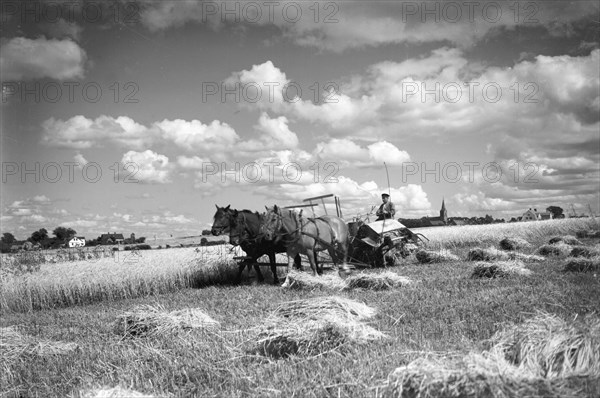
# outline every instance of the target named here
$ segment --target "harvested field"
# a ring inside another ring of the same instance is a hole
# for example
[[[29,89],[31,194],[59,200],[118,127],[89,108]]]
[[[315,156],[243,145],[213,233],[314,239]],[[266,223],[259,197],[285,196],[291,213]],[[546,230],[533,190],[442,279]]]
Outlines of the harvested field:
[[[510,277],[484,281],[470,277],[475,263],[457,260],[423,267],[411,256],[394,272],[419,283],[392,289],[359,288],[338,290],[302,289],[283,289],[267,284],[239,285],[218,283],[219,269],[211,267],[214,258],[186,248],[143,252],[137,264],[111,263],[79,268],[79,263],[42,264],[40,271],[2,279],[1,297],[21,286],[13,302],[22,302],[23,313],[3,306],[0,326],[17,325],[18,331],[35,341],[62,341],[77,344],[78,352],[65,355],[25,355],[14,361],[4,361],[0,381],[6,396],[75,397],[82,392],[120,388],[158,397],[217,396],[237,397],[334,396],[362,397],[393,396],[393,390],[375,389],[378,380],[385,380],[396,367],[430,359],[452,375],[437,385],[445,392],[436,394],[427,368],[414,378],[415,391],[404,390],[405,396],[414,396],[421,386],[437,396],[451,396],[457,391],[481,391],[479,385],[500,384],[505,397],[511,394],[506,388],[516,388],[516,394],[599,397],[598,380],[590,376],[572,376],[550,379],[534,375],[526,380],[511,381],[511,370],[497,375],[477,370],[477,361],[462,360],[477,354],[486,358],[494,353],[481,353],[481,349],[504,325],[521,325],[540,309],[573,323],[600,306],[600,281],[593,273],[561,272],[568,258],[552,256],[541,258],[528,252],[506,252],[524,262],[536,277]],[[200,307],[221,324],[211,330],[174,328],[164,333],[133,332],[146,338],[127,338],[113,332],[115,319],[137,307],[150,306],[167,313]],[[47,275],[59,300],[31,312],[26,292],[43,287],[39,272]],[[470,249],[495,244],[508,235],[506,230],[489,242],[478,241],[473,247],[454,246],[451,251],[464,259]],[[179,274],[195,275],[193,288],[167,282]],[[116,296],[120,286],[138,280],[133,296]],[[557,231],[528,240],[536,246],[556,235],[569,235],[570,231]],[[331,293],[355,303],[351,306],[322,298]],[[235,254],[217,253],[216,260],[225,262]],[[87,296],[89,301],[74,302],[69,296]],[[388,270],[373,269],[365,274],[382,275]],[[170,287],[166,290],[147,290],[152,286]],[[536,230],[546,222],[526,225]],[[426,248],[446,249],[435,243]],[[89,286],[89,293],[75,289]],[[34,282],[28,291],[25,280]],[[444,230],[461,232],[462,227]],[[234,279],[238,268],[232,267]]]
[[[459,261],[459,257],[446,250],[439,251],[427,250],[422,249],[417,251],[415,255],[419,262],[425,264],[446,262]]]
[[[277,359],[293,356],[309,356],[321,355],[338,349],[343,345],[351,343],[357,344],[379,339],[386,336],[382,333],[362,321],[375,315],[375,310],[365,305],[349,299],[333,296],[284,303],[280,305],[268,320],[259,326],[256,341],[248,351]]]
[[[511,276],[515,275],[518,276],[532,276],[532,271],[524,267],[523,263],[519,261],[495,261],[493,262],[477,262],[474,267],[471,277],[474,278],[491,278]]]
[[[208,316],[202,309],[196,308],[179,310],[168,312],[162,306],[143,305],[145,306],[139,306],[118,316],[114,327],[115,333],[125,337],[143,337],[151,335],[169,333],[175,332],[180,330],[199,329],[211,329],[217,327],[220,323]]]
[[[493,345],[493,349],[502,354],[506,360],[520,369],[536,376],[548,378],[575,376],[589,376],[600,377],[600,318],[595,314],[591,314],[585,317],[567,321],[549,313],[541,313],[536,316],[518,325],[509,326],[495,334],[490,341]]]

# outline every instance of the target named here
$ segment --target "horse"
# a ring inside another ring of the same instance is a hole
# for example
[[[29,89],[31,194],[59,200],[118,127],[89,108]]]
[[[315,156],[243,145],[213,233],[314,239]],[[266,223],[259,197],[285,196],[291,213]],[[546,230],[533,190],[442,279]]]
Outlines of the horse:
[[[229,232],[230,242],[235,246],[239,245],[249,258],[246,259],[239,264],[238,280],[241,280],[241,276],[245,268],[253,265],[259,281],[264,281],[264,278],[257,263],[258,258],[264,255],[268,255],[275,285],[279,283],[277,274],[275,254],[285,252],[286,250],[283,242],[265,239],[260,233],[260,227],[262,223],[262,217],[259,213],[248,210],[241,210],[231,209],[229,204],[227,207],[222,207],[216,206],[217,210],[213,218],[213,225],[211,229],[211,233],[216,236]],[[295,259],[295,264],[297,268],[301,268],[301,260],[299,254]]]
[[[335,216],[324,216],[317,218],[303,218],[302,215],[289,210],[284,212],[276,205],[271,209],[267,208],[267,214],[260,230],[269,240],[278,237],[285,242],[288,256],[288,272],[292,270],[292,259],[299,254],[303,254],[308,257],[313,274],[317,276],[317,265],[314,260],[317,252],[327,250],[335,264],[342,263],[339,270],[340,276],[345,276],[349,270],[346,263],[349,235],[348,225],[340,218]],[[283,287],[290,285],[287,277]],[[322,263],[320,271],[322,274]]]

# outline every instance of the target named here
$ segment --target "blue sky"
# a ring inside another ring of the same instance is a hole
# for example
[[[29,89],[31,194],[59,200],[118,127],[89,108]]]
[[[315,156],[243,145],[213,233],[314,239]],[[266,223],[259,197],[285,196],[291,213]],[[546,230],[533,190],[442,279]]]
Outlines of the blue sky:
[[[303,198],[330,193],[339,194],[346,216],[366,213],[377,203],[381,192],[389,190],[401,218],[437,214],[443,197],[450,216],[493,215],[502,219],[520,215],[529,207],[570,206],[586,212],[588,203],[599,213],[600,94],[599,5],[597,1],[555,2],[327,2],[120,2],[118,7],[99,2],[29,2],[3,3],[0,60],[3,97],[1,107],[3,180],[1,197],[2,230],[23,239],[40,227],[70,226],[90,238],[109,231],[147,235],[195,235],[210,224],[215,204],[259,210],[265,205],[299,203]],[[387,182],[383,162],[388,165],[391,187]]]

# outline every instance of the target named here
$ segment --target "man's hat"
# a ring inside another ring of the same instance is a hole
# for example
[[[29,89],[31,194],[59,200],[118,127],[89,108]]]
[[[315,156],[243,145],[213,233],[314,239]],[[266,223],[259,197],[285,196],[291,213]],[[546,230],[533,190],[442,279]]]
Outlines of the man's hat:
[[[385,197],[389,197],[390,195],[386,193],[382,193],[382,195],[380,196]]]

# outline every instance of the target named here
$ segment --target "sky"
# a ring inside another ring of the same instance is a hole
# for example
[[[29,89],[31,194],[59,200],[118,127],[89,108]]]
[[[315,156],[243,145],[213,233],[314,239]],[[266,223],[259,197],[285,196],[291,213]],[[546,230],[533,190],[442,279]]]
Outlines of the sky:
[[[261,211],[266,206],[299,204],[307,197],[337,194],[347,219],[369,213],[383,192],[390,192],[399,218],[437,216],[443,199],[450,217],[492,216],[509,220],[532,208],[562,207],[567,212],[600,213],[600,19],[598,1],[449,2],[335,1],[107,1],[4,1],[0,10],[1,146],[2,163],[1,230],[24,240],[38,228],[70,227],[89,239],[110,231],[152,237],[197,235],[210,226],[216,205]]]

